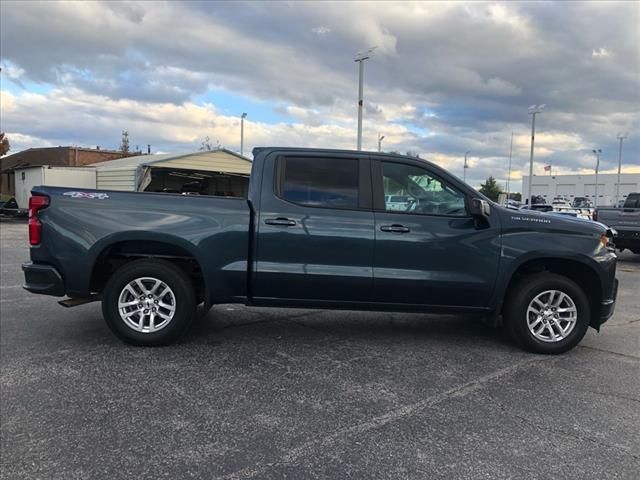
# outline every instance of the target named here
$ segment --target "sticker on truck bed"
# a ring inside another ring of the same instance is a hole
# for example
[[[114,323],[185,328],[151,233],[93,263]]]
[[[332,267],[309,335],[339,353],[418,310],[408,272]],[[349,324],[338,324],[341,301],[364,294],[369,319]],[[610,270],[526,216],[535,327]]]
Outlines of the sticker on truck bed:
[[[89,192],[73,191],[69,191],[71,192],[66,192],[62,195],[73,197],[71,198],[90,199],[100,199],[100,200],[109,198],[108,194],[104,193]]]

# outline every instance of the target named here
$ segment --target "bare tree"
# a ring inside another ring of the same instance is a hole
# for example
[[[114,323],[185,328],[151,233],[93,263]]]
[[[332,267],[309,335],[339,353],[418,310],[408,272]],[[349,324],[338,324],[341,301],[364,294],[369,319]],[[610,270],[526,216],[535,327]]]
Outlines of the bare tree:
[[[211,140],[209,136],[206,136],[202,142],[201,141],[201,145],[199,148],[200,151],[204,151],[219,150],[221,147],[219,140],[215,140],[215,146],[211,146]]]
[[[206,136],[204,140],[201,143],[201,145],[199,149],[201,151],[208,151],[212,150],[212,148],[210,142],[210,137],[208,136]]]
[[[120,151],[125,154],[128,154],[130,150],[129,145],[129,135],[127,130],[123,130],[122,133],[122,137],[121,142]]]

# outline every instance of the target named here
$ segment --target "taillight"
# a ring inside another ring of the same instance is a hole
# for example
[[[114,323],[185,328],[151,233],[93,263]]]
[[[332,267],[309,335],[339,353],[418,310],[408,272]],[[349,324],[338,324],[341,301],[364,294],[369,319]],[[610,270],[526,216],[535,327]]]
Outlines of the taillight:
[[[39,245],[41,242],[42,232],[42,225],[37,216],[38,212],[39,211],[45,208],[49,205],[49,197],[35,194],[29,198],[28,220],[29,238],[30,245]]]

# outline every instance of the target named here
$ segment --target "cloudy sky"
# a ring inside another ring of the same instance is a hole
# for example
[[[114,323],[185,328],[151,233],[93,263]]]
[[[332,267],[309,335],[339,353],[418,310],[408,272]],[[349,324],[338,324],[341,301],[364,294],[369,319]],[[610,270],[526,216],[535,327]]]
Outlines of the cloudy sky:
[[[35,146],[79,145],[118,148],[121,129],[129,130],[132,147],[167,152],[195,151],[206,136],[230,149],[239,150],[239,115],[246,111],[245,152],[258,145],[356,148],[357,52],[377,46],[365,69],[364,149],[376,150],[378,132],[384,135],[383,150],[414,151],[461,176],[464,151],[471,151],[468,180],[476,186],[489,175],[506,180],[510,138],[514,133],[513,174],[516,179],[526,170],[530,137],[529,105],[545,103],[548,108],[537,118],[536,171],[543,175],[543,165],[552,163],[554,173],[592,172],[595,164],[591,148],[603,148],[602,171],[617,169],[618,133],[629,132],[624,145],[625,171],[640,171],[640,2],[384,3],[340,2],[215,2],[88,2],[80,3],[3,1],[0,5],[1,129],[9,134],[13,152]]]

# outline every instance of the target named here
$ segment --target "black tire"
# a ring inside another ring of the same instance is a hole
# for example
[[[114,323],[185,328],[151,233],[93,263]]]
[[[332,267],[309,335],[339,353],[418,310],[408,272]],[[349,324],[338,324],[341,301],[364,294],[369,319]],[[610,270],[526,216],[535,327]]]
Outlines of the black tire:
[[[195,315],[196,301],[194,287],[188,276],[177,266],[168,261],[157,259],[139,259],[126,264],[117,270],[109,279],[103,292],[102,307],[103,315],[108,326],[114,334],[127,343],[139,346],[153,346],[166,345],[178,339],[185,331],[191,323]],[[168,320],[166,325],[157,331],[147,332],[137,331],[121,317],[118,304],[121,293],[129,283],[144,277],[149,277],[159,280],[169,287],[174,298],[173,304],[174,308],[173,316]]]
[[[584,292],[575,282],[568,278],[560,275],[546,272],[526,276],[511,288],[507,297],[504,310],[504,322],[509,333],[516,343],[530,352],[546,354],[558,354],[566,352],[576,346],[583,338],[589,326],[590,320],[590,309],[588,300]],[[527,310],[530,303],[540,294],[549,290],[556,290],[567,294],[575,305],[577,312],[577,317],[574,328],[561,340],[550,342],[540,340],[530,331],[527,322]]]

